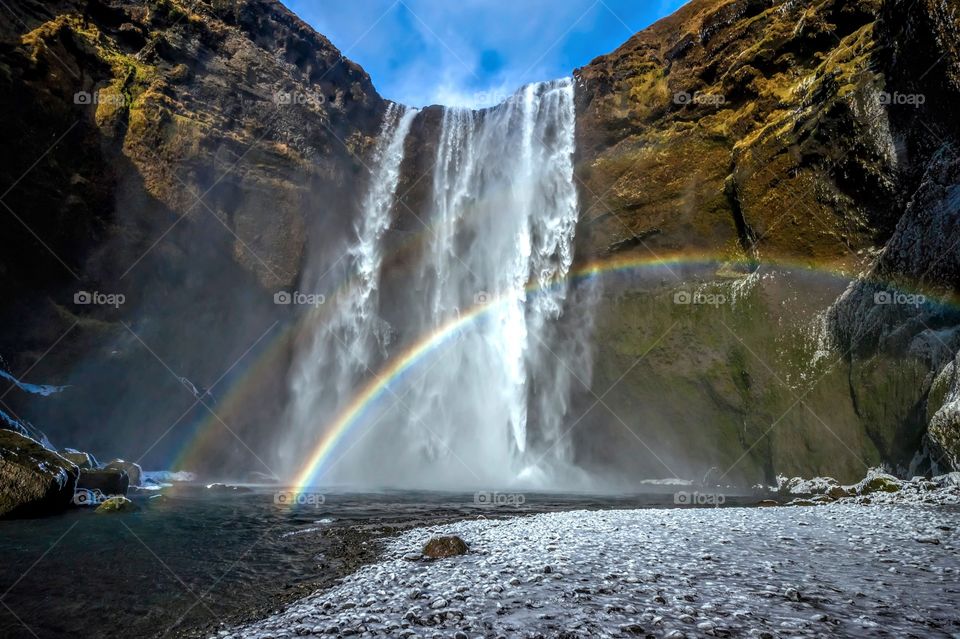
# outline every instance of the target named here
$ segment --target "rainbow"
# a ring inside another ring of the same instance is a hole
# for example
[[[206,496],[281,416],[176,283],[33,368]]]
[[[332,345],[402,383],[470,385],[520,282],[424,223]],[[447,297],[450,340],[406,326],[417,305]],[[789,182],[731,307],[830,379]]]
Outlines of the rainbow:
[[[358,392],[326,428],[324,434],[307,460],[292,482],[293,490],[302,492],[318,483],[333,452],[354,428],[363,422],[363,418],[371,407],[376,405],[397,381],[413,367],[443,346],[447,340],[459,333],[465,326],[478,320],[506,300],[494,299],[486,303],[477,305],[422,337],[388,362],[382,370]],[[571,272],[566,280],[554,282],[549,286],[558,286],[566,282],[578,283],[601,275],[645,268],[661,267],[669,269],[670,265],[691,264],[717,264],[715,260],[697,260],[684,256],[674,256],[670,258],[653,258],[621,257],[590,263]],[[527,293],[537,294],[543,290],[539,285],[532,284],[527,287]]]
[[[468,325],[481,320],[499,305],[505,303],[506,299],[493,299],[469,309],[413,342],[392,358],[364,385],[323,429],[323,433],[290,483],[294,491],[301,492],[316,485],[329,465],[333,454],[353,430],[363,423],[370,410],[377,405],[408,372],[436,352]],[[664,269],[671,272],[673,266],[716,267],[721,265],[752,268],[758,264],[713,255],[681,253],[663,257],[619,256],[589,263],[572,271],[564,281],[555,282],[549,286],[581,282],[602,276],[619,273],[631,273],[640,269]],[[269,346],[260,350],[255,361],[232,384],[217,407],[220,415],[242,412],[242,403],[278,365],[291,346],[297,326],[294,322],[272,337]],[[170,468],[189,469],[201,463],[204,452],[225,430],[218,418],[210,417],[199,425],[193,437],[189,438]],[[829,276],[834,279],[851,280],[856,277],[840,263],[833,265],[764,260],[761,266],[798,270]],[[536,294],[542,289],[537,283],[527,286],[527,293]],[[348,280],[341,288],[352,285]]]

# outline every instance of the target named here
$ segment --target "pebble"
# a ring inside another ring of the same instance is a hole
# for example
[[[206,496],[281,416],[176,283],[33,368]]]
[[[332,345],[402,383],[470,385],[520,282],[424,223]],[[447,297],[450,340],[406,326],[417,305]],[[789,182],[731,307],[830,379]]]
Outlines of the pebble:
[[[829,631],[830,636],[859,636],[882,629],[891,636],[925,636],[933,626],[949,636],[960,632],[957,598],[943,595],[960,574],[960,511],[928,506],[836,503],[809,508],[734,508],[555,512],[512,519],[465,521],[409,531],[387,540],[380,562],[364,566],[328,590],[310,596],[265,619],[217,633],[224,639],[278,639],[299,635],[386,637],[548,637],[564,632],[570,637],[631,636],[745,636],[758,637],[813,636]],[[437,535],[459,535],[471,545],[471,553],[438,561],[410,561],[411,551]],[[896,609],[911,614],[890,615]],[[882,560],[895,557],[895,566]]]

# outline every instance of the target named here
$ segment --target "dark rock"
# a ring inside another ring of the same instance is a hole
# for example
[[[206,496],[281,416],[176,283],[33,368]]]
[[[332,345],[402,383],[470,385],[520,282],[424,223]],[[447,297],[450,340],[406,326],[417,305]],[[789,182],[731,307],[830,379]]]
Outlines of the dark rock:
[[[91,469],[96,468],[99,464],[95,458],[91,454],[70,448],[64,448],[59,451],[59,454],[76,465],[81,469]]]
[[[901,490],[903,482],[892,475],[885,473],[878,469],[870,469],[866,477],[852,488],[855,493],[859,495],[867,495],[877,492],[897,492]]]
[[[831,486],[827,491],[825,495],[833,499],[838,499],[850,496],[850,492],[842,486],[836,485],[838,486]]]
[[[466,554],[469,549],[467,544],[459,536],[443,536],[430,539],[425,545],[422,552],[424,556],[434,559],[443,558]]]
[[[115,468],[106,468],[102,469],[80,469],[79,477],[77,483],[77,490],[99,491],[103,496],[108,498],[116,495],[125,496],[129,486],[129,478],[123,470]]]
[[[136,462],[128,462],[121,459],[116,459],[105,465],[105,469],[118,469],[124,471],[128,477],[130,486],[137,486],[141,485],[142,469]]]
[[[0,430],[0,517],[24,517],[44,515],[60,511],[67,507],[73,496],[79,470],[76,465],[32,439],[9,430]]]

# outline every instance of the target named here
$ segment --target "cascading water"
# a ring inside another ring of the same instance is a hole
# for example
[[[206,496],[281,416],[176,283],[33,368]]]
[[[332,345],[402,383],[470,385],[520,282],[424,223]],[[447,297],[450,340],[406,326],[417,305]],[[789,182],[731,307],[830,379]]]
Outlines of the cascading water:
[[[549,471],[569,457],[563,430],[573,379],[569,349],[559,344],[578,343],[576,334],[557,339],[567,294],[578,208],[573,175],[574,129],[574,91],[571,79],[527,85],[506,102],[488,110],[444,109],[432,173],[433,197],[417,216],[429,225],[419,267],[409,274],[403,325],[397,345],[385,358],[466,316],[453,334],[402,379],[390,384],[384,397],[368,412],[319,481],[428,487],[504,486],[523,481],[549,481]],[[381,251],[378,243],[389,221],[385,218],[396,184],[399,161],[392,169],[382,168],[371,184],[354,258],[361,291],[332,322],[357,345],[358,364],[376,370],[383,362],[380,354],[364,348],[377,316],[374,294]],[[310,357],[295,384],[293,398],[316,393],[315,385],[330,384],[327,354],[342,351],[324,335],[330,328],[324,326],[316,339],[323,357]],[[310,401],[301,428],[321,437],[317,403]]]
[[[371,365],[375,365],[374,356],[385,351],[389,341],[389,332],[377,314],[378,298],[377,294],[382,256],[382,238],[390,223],[389,215],[399,180],[405,142],[417,110],[391,103],[387,108],[374,153],[369,184],[355,229],[356,236],[342,260],[347,266],[341,279],[346,282],[326,304],[310,312],[307,321],[310,340],[298,355],[293,376],[289,420],[293,426],[280,457],[290,460],[298,460],[305,446],[309,446],[316,436],[317,416],[334,412],[353,391]],[[305,290],[322,291],[333,268],[326,266],[313,269],[314,281],[304,283]]]

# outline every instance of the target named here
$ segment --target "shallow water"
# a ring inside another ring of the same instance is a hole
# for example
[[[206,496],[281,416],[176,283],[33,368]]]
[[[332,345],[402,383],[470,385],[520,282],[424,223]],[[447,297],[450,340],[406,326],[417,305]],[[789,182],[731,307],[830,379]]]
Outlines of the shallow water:
[[[201,635],[222,625],[267,615],[277,610],[283,602],[307,595],[374,559],[380,537],[414,526],[481,517],[491,518],[563,510],[673,506],[673,493],[613,497],[524,493],[521,500],[502,495],[503,506],[478,506],[475,493],[384,492],[370,493],[326,492],[318,504],[292,508],[276,503],[276,488],[260,486],[249,493],[222,494],[197,486],[178,486],[152,498],[144,493],[134,497],[142,512],[111,516],[76,510],[51,518],[0,522],[0,638],[85,636],[169,637]],[[754,500],[746,498],[728,500],[729,506]]]

